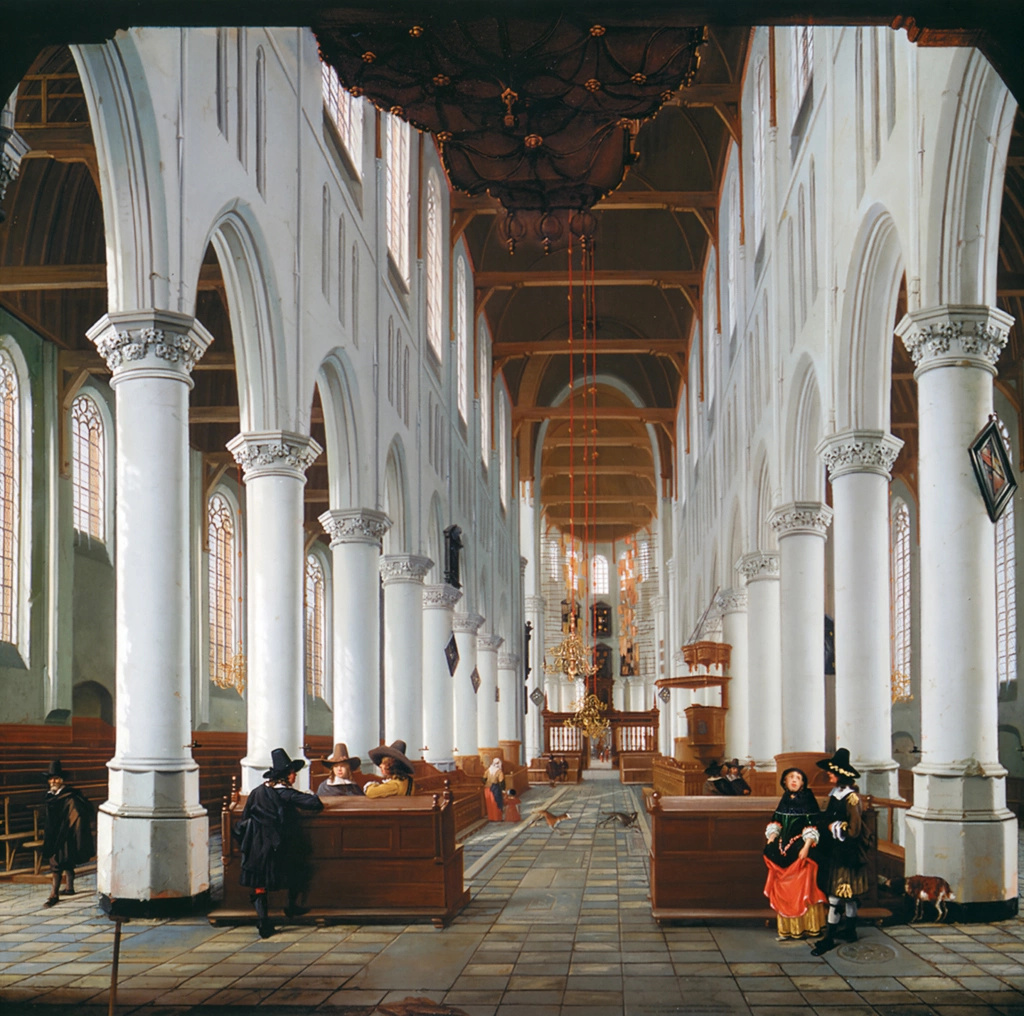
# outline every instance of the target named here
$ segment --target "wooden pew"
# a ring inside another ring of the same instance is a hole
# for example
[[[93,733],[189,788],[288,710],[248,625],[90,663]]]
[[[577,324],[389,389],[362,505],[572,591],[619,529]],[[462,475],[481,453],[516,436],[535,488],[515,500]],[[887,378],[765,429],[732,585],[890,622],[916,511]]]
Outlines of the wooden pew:
[[[577,784],[582,782],[583,762],[582,753],[555,752],[556,758],[563,759],[568,763],[568,770],[557,782],[561,784]],[[532,759],[528,771],[528,777],[530,785],[546,784],[550,782],[546,769],[548,758],[544,757]]]
[[[319,924],[346,922],[430,920],[436,927],[446,927],[471,899],[463,884],[463,848],[455,843],[455,808],[449,795],[437,794],[373,800],[360,797],[327,798],[323,812],[300,818],[310,845],[312,877],[308,893],[309,913],[288,923]],[[250,890],[239,885],[240,855],[229,829],[241,816],[247,799],[242,797],[222,810],[222,846],[224,870],[224,899],[208,918],[213,925],[256,923],[256,916],[249,899]],[[286,894],[280,893],[271,901],[283,907]]]
[[[665,797],[688,796],[703,796],[707,777],[697,763],[683,763],[667,756],[659,756],[652,761],[652,784],[654,791]]]
[[[619,753],[618,760],[619,764],[620,782],[624,784],[652,784],[654,760],[658,757],[658,752],[624,751]]]

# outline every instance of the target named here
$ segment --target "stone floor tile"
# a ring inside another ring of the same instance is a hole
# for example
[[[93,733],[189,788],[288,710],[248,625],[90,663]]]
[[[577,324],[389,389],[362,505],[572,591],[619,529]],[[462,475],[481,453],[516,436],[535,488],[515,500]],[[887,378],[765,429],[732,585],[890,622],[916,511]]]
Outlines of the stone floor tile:
[[[547,1005],[534,1007],[526,1005],[512,1004],[507,1005],[501,1004],[496,1009],[495,1016],[559,1016],[560,1006],[556,1005]]]
[[[799,992],[791,990],[789,991],[743,991],[743,996],[750,1006],[771,1006],[801,1007],[807,1003]]]
[[[453,990],[445,994],[443,1003],[463,1008],[472,1005],[491,1005],[495,1006],[500,1003],[503,992],[499,990],[495,991],[467,991]]]

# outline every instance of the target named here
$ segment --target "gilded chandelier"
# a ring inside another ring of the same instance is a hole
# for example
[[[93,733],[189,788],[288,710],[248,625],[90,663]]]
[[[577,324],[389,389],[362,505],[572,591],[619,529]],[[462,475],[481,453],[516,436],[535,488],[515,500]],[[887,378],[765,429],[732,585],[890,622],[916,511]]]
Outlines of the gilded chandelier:
[[[597,741],[601,740],[609,728],[610,722],[603,714],[607,707],[594,693],[587,693],[581,700],[573,716],[563,722],[565,726],[579,729],[583,735],[592,741]]]
[[[570,615],[569,627],[565,637],[561,643],[550,650],[555,665],[544,665],[547,673],[563,673],[571,680],[575,680],[576,676],[588,677],[594,675],[598,669],[593,660],[591,651],[584,643],[577,630],[574,616]]]

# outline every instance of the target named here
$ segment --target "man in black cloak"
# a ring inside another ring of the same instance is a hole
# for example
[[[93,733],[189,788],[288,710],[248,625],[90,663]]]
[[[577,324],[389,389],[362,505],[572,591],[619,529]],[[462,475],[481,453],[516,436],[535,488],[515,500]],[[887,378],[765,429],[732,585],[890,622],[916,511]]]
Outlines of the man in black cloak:
[[[268,938],[276,931],[269,917],[267,893],[283,888],[288,890],[288,901],[285,911],[287,917],[297,917],[308,910],[298,905],[298,898],[308,884],[308,850],[298,814],[299,809],[318,813],[323,807],[323,801],[315,795],[293,789],[296,775],[305,765],[305,760],[291,760],[283,748],[273,749],[271,768],[263,774],[266,782],[250,791],[242,817],[232,832],[240,840],[241,864],[240,884],[252,890],[250,897],[258,916],[258,930],[261,938]]]
[[[64,895],[74,895],[75,867],[90,860],[95,852],[91,823],[94,816],[94,807],[82,793],[65,782],[66,774],[60,760],[53,760],[44,776],[50,785],[44,804],[44,827],[42,857],[49,862],[52,878],[51,895],[43,905],[48,908],[58,903],[62,876],[66,872],[67,887]]]

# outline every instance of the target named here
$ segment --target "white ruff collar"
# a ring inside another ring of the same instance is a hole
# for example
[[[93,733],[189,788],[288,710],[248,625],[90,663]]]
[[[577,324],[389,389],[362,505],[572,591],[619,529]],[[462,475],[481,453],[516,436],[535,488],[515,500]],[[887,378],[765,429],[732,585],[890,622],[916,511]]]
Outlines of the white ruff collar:
[[[829,795],[840,801],[853,792],[854,788],[850,786],[845,786],[841,787],[834,787]]]

